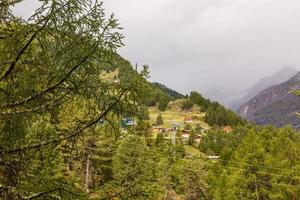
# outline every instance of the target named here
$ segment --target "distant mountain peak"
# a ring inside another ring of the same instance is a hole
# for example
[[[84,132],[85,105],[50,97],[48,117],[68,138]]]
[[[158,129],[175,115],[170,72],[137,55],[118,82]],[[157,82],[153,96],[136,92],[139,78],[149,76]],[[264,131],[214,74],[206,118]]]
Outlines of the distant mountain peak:
[[[283,67],[282,68],[271,75],[263,78],[260,82],[257,83],[268,81],[270,82],[278,80],[282,77],[284,77],[283,81],[281,81],[281,83],[286,81],[291,77],[299,71],[295,68],[291,66],[287,65]],[[289,77],[287,78],[285,78],[285,77]]]
[[[300,71],[298,71],[297,74],[296,74],[287,81],[289,82],[299,82],[300,80]]]
[[[280,70],[278,71],[287,71],[296,70],[293,66],[287,65],[286,65]]]

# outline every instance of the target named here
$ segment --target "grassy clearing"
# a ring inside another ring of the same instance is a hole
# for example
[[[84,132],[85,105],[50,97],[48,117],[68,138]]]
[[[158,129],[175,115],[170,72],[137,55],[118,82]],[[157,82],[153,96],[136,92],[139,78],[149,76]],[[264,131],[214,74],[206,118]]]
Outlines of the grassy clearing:
[[[167,110],[165,111],[160,111],[155,107],[151,107],[149,108],[150,118],[152,124],[155,124],[157,116],[158,116],[160,112],[162,116],[164,121],[164,125],[161,127],[170,128],[172,124],[177,123],[181,124],[182,125],[182,129],[184,125],[184,118],[193,118],[192,122],[191,124],[193,128],[197,125],[195,124],[199,124],[204,128],[209,128],[209,127],[204,121],[204,119],[205,113],[201,112],[199,107],[198,106],[194,106],[191,110],[187,111],[181,110],[181,104],[183,100],[177,100],[175,101],[170,103]]]
[[[206,155],[202,153],[201,154],[200,150],[194,147],[188,145],[184,145],[184,147],[186,151],[186,153],[187,153],[193,157],[203,157]]]

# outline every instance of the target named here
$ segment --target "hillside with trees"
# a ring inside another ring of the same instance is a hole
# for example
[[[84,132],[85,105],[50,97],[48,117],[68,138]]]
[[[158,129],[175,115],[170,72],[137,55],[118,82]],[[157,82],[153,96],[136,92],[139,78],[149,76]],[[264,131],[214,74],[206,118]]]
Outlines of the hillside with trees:
[[[246,124],[245,120],[244,120],[232,111],[226,108],[217,102],[212,102],[208,99],[205,99],[202,95],[197,92],[193,91],[190,95],[189,100],[193,103],[201,107],[201,110],[206,113],[205,118],[205,122],[209,124],[211,126],[220,126],[218,127],[227,126],[232,126],[234,127],[238,125],[242,125]]]
[[[169,103],[170,102],[175,100],[184,98],[184,96],[176,91],[167,87],[167,86],[155,82],[155,83],[146,82],[148,88],[147,89],[148,93],[147,94],[147,99],[146,97],[143,103],[147,106],[150,107],[155,106],[161,111],[162,111],[166,110]]]
[[[209,199],[298,199],[300,190],[299,173],[300,164],[299,159],[300,140],[299,135],[296,131],[289,127],[279,129],[272,127],[262,127],[248,126],[238,128],[229,135],[218,131],[213,133],[205,138],[205,142],[200,145],[201,150],[212,155],[220,155],[218,161],[209,162],[208,167],[207,183],[211,186],[209,194]]]
[[[164,85],[157,82],[152,83],[157,87],[159,88],[167,94],[175,99],[180,99],[184,98],[184,95]]]

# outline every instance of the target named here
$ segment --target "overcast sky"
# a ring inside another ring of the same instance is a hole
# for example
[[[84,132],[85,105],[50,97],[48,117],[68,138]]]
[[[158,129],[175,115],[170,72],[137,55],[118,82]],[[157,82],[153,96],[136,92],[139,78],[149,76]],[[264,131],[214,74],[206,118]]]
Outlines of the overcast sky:
[[[220,86],[231,89],[240,90],[246,89],[263,77],[268,76],[286,65],[300,67],[300,0],[295,0],[103,0],[108,15],[113,12],[124,28],[125,42],[126,46],[119,50],[120,54],[133,63],[144,64],[149,64],[151,71],[151,80],[160,82],[170,87],[185,93],[191,90],[204,91],[211,87]],[[36,5],[36,0],[25,0],[24,4],[14,9],[19,15],[28,15]]]

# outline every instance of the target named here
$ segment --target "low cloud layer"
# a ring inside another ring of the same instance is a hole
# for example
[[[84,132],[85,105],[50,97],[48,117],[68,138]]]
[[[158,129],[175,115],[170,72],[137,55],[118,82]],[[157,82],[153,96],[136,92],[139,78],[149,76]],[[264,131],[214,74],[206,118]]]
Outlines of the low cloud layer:
[[[300,66],[300,24],[300,0],[190,0],[107,0],[103,2],[108,14],[113,12],[124,28],[125,42],[126,46],[120,49],[120,53],[133,63],[144,64],[149,64],[151,68],[151,80],[163,83],[184,93],[193,90],[204,91],[211,87],[220,86],[237,90],[246,89],[262,77],[269,75],[286,65]],[[34,8],[34,0],[27,0],[21,8],[14,9],[21,15],[30,14],[30,9]]]

